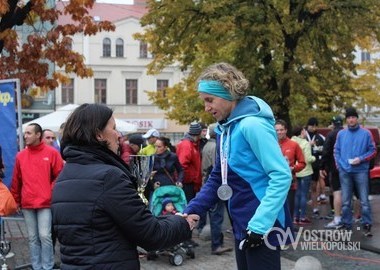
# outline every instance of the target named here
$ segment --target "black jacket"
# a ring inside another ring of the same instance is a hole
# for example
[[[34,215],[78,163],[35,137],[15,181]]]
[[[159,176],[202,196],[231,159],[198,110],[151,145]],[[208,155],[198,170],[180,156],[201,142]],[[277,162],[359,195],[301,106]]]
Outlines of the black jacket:
[[[157,171],[156,172],[153,178],[153,182],[160,182],[161,186],[169,185],[173,185],[178,182],[182,183],[183,179],[183,169],[180,163],[176,154],[168,151],[163,152],[165,153],[159,154],[155,154],[154,161],[153,171]],[[169,178],[168,173],[170,176]]]
[[[343,127],[341,126],[337,126],[339,127],[336,127],[331,131],[327,134],[326,139],[323,146],[322,157],[320,163],[320,169],[325,170],[332,172],[337,172],[336,163],[335,164],[334,153],[334,147],[336,140],[337,135],[339,131],[343,129]]]
[[[97,148],[68,146],[62,153],[67,163],[58,178],[53,191],[52,209],[54,229],[57,231],[61,255],[61,270],[72,269],[140,269],[137,248],[139,246],[147,250],[156,250],[172,246],[191,238],[191,233],[187,221],[179,216],[167,216],[160,218],[153,216],[137,194],[134,182],[128,168],[117,155],[107,149]]]

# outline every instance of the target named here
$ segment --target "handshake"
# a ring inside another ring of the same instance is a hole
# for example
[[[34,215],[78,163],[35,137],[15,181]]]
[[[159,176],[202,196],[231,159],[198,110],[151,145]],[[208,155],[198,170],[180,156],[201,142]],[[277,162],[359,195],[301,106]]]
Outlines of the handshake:
[[[191,214],[183,213],[185,214],[180,213],[176,213],[176,215],[179,215],[186,219],[190,227],[190,230],[192,230],[197,227],[200,217],[199,215],[195,214]]]

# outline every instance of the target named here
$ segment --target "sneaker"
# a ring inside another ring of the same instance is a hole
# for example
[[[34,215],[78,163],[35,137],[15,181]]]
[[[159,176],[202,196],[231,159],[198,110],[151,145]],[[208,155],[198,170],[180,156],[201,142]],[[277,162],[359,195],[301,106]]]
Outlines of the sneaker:
[[[340,230],[347,231],[352,231],[352,225],[342,224],[342,227],[341,225]]]
[[[358,217],[354,217],[353,220],[354,223],[361,223],[362,219],[361,220],[361,216],[356,216]]]
[[[373,235],[371,232],[371,226],[370,224],[366,224],[363,226],[364,234],[366,237],[372,237]]]
[[[299,221],[299,225],[307,225],[311,224],[311,221],[309,219],[305,218],[301,218]]]
[[[293,223],[293,224],[298,225],[299,225],[299,219],[298,218],[294,218]]]
[[[326,196],[323,194],[321,194],[321,195],[317,197],[317,202],[320,204],[326,204],[327,200]]]
[[[318,209],[314,209],[313,212],[312,217],[315,218],[319,218],[320,216],[320,214]]]
[[[330,222],[324,226],[324,228],[329,229],[339,229],[343,227],[343,226],[340,222],[338,223],[334,221],[336,220],[334,220]]]
[[[212,255],[222,255],[223,253],[232,251],[232,248],[230,247],[223,247],[221,246],[211,252]]]

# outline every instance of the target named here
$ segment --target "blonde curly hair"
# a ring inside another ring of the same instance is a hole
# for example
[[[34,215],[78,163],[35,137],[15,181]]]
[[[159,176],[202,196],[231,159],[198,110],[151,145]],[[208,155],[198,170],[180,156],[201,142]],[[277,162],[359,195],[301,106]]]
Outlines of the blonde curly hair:
[[[221,62],[222,63],[217,63],[210,66],[206,68],[198,78],[197,81],[198,85],[201,80],[210,80],[217,81],[222,84],[225,89],[228,89],[229,92],[234,99],[235,100],[239,100],[243,98],[247,95],[249,85],[249,81],[245,77],[242,72],[233,66],[227,63]]]

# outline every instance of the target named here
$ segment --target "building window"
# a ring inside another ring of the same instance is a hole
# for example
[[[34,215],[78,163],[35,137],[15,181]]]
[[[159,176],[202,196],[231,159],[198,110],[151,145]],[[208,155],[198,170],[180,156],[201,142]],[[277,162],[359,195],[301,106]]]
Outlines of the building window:
[[[126,104],[130,104],[137,105],[137,83],[138,83],[137,79],[126,79]]]
[[[111,40],[108,38],[104,38],[103,41],[103,57],[111,57]]]
[[[144,42],[140,42],[140,58],[147,58],[148,56],[148,48],[147,43]]]
[[[170,81],[166,80],[157,80],[157,87],[156,85],[157,92],[161,91],[164,98],[166,95],[166,89],[168,86],[168,82]]]
[[[123,39],[119,38],[116,41],[116,57],[124,57],[124,43]]]
[[[74,103],[74,79],[69,79],[71,80],[67,83],[63,83],[61,89],[61,96],[62,104],[67,104]]]
[[[371,56],[369,52],[363,51],[361,53],[361,62],[370,62],[371,58]]]
[[[107,88],[107,80],[105,79],[95,79],[95,103],[106,104]]]

